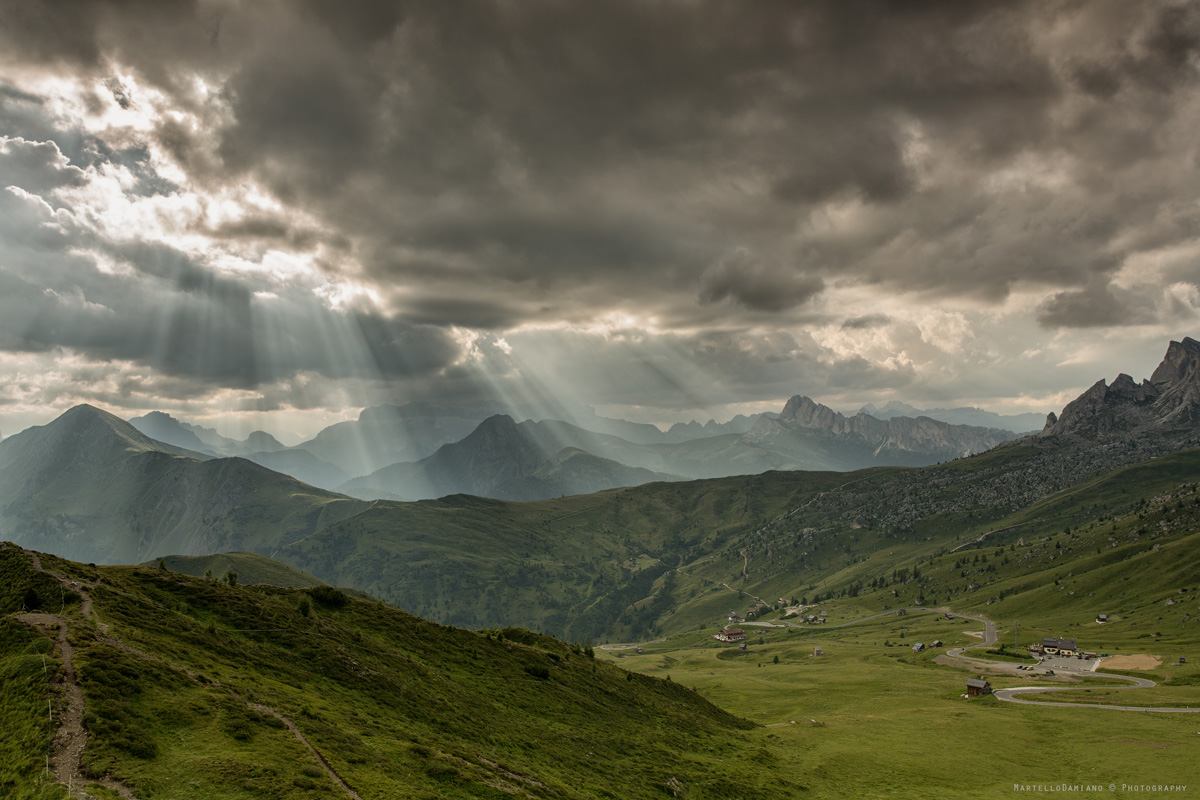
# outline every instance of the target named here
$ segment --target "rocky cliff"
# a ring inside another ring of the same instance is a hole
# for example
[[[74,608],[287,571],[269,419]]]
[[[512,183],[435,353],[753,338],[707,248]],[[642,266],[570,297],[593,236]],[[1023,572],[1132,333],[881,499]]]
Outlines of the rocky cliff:
[[[1064,408],[1060,416],[1050,415],[1041,436],[1077,435],[1087,438],[1107,439],[1142,434],[1188,435],[1194,429],[1200,410],[1200,342],[1186,337],[1180,342],[1172,341],[1163,360],[1148,379],[1138,383],[1127,374],[1119,374],[1110,385],[1101,379]]]
[[[848,417],[806,396],[795,396],[789,400],[777,420],[760,419],[753,430],[742,439],[753,438],[761,441],[784,432],[812,431],[820,434],[866,445],[881,463],[903,463],[908,454],[918,454],[940,460],[947,460],[985,451],[1015,437],[1014,433],[1000,429],[951,424],[925,417],[894,417],[884,421],[861,412]]]

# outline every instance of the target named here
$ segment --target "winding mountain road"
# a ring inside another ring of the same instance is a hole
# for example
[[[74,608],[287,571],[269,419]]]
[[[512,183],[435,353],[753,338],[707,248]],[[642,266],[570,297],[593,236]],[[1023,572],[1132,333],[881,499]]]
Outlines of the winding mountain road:
[[[1200,708],[1126,706],[1046,701],[1022,699],[1017,695],[1078,691],[1086,691],[1085,687],[1067,687],[1047,686],[1045,687],[1016,687],[994,691],[997,699],[1008,702],[1031,705],[1078,708],[1091,708],[1122,711],[1134,711],[1160,713],[1200,713]],[[1102,677],[1125,681],[1129,681],[1132,685],[1104,688],[1116,690],[1129,690],[1155,687],[1155,682],[1142,678],[1105,673],[1092,673],[1097,677]]]
[[[1086,691],[1088,687],[1037,686],[1033,687],[1015,687],[997,690],[993,693],[999,701],[1028,705],[1077,708],[1089,708],[1120,711],[1134,711],[1158,713],[1200,713],[1200,708],[1178,707],[1157,707],[1090,704],[1023,699],[1023,695],[1038,695],[1059,692]],[[853,621],[829,626],[833,628],[846,627],[906,611],[921,611],[943,613],[980,622],[985,626],[982,643],[947,650],[946,655],[953,658],[990,667],[1012,667],[1010,663],[964,655],[966,650],[993,645],[997,639],[996,624],[984,617],[956,612],[943,608],[912,607],[886,611]],[[1128,682],[1127,686],[1103,687],[1107,689],[1128,690],[1151,688],[1157,685],[1154,681],[1143,678],[1107,673],[1089,673],[1093,676]]]

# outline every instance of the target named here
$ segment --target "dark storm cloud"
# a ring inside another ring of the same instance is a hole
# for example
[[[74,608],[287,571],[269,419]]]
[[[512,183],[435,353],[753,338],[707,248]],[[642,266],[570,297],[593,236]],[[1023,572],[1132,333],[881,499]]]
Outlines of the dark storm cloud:
[[[701,279],[700,302],[706,304],[729,300],[748,309],[764,311],[780,311],[795,307],[809,300],[823,290],[824,284],[821,279],[804,275],[783,267],[766,265],[744,250],[737,250],[705,272]]]
[[[883,327],[891,323],[892,318],[884,314],[871,314],[845,320],[841,326],[842,330],[862,330]]]
[[[1200,159],[1200,13],[1191,2],[1059,1],[728,3],[721,0],[480,2],[209,2],[12,0],[0,12],[0,123],[8,139],[0,181],[43,198],[43,206],[11,191],[0,198],[7,295],[2,347],[68,348],[149,365],[176,379],[274,388],[268,403],[286,403],[296,375],[446,377],[467,371],[450,328],[515,330],[525,323],[589,323],[617,310],[679,332],[664,351],[638,349],[644,393],[611,389],[629,402],[693,402],[681,387],[712,384],[710,374],[735,375],[727,394],[795,391],[797,380],[834,389],[896,386],[913,379],[911,368],[884,369],[857,358],[833,359],[812,341],[784,340],[764,319],[790,326],[823,312],[847,331],[890,325],[886,315],[836,307],[840,287],[998,304],[1018,288],[1053,294],[1034,314],[1048,328],[1103,326],[1160,320],[1176,306],[1149,293],[1114,288],[1113,278],[1132,256],[1191,242],[1199,224],[1192,166]],[[387,310],[331,309],[296,287],[219,271],[203,257],[143,241],[139,231],[103,236],[61,208],[67,192],[109,162],[129,169],[141,196],[264,187],[282,207],[230,220],[193,219],[189,232],[212,237],[214,249],[317,253],[332,279],[351,278],[376,290]],[[46,86],[20,83],[32,70],[90,80],[83,113],[145,113],[164,97],[148,132],[85,132],[57,113]],[[606,340],[593,382],[628,373],[629,340]],[[152,150],[186,175],[178,187],[154,171]],[[1171,264],[1162,279],[1195,285],[1195,266]],[[681,377],[674,356],[705,366]],[[581,343],[562,363],[590,364]],[[358,342],[351,359],[332,342]],[[119,266],[115,275],[96,267],[96,258]]]
[[[818,290],[817,274],[861,276],[883,284],[999,299],[1020,282],[1081,289],[1104,252],[1116,267],[1122,255],[1107,245],[1153,219],[1181,186],[1161,183],[1139,211],[1114,184],[1092,193],[1085,211],[1072,199],[1036,198],[1027,210],[1016,207],[1019,188],[998,194],[985,186],[989,170],[1029,154],[1064,163],[1072,153],[1091,153],[1088,162],[1065,165],[1077,185],[1106,181],[1135,152],[1154,171],[1190,145],[1156,134],[1184,110],[1146,98],[1195,90],[1200,28],[1196,7],[1178,3],[791,2],[631,2],[596,4],[557,2],[473,4],[469,14],[447,3],[266,3],[253,5],[84,3],[59,7],[20,1],[8,13],[11,51],[41,64],[67,60],[102,73],[106,58],[120,60],[191,108],[198,106],[189,75],[221,84],[226,120],[198,132],[167,120],[158,127],[159,143],[199,179],[236,181],[250,176],[357,242],[370,274],[383,283],[426,282],[430,266],[493,278],[493,293],[526,296],[530,285],[587,286],[556,311],[568,316],[606,305],[631,305],[624,273],[637,273],[643,290],[635,304],[654,314],[729,297],[728,312],[791,309]],[[878,229],[848,240],[794,233],[797,222],[827,201],[856,198],[889,214]],[[775,294],[768,279],[722,282],[703,272],[738,245],[776,263],[803,260],[811,280]],[[904,229],[915,233],[921,246],[882,256]],[[934,184],[921,181],[920,148],[941,173]],[[437,321],[441,291],[433,291],[425,319]],[[713,284],[698,295],[680,290],[698,279]],[[1078,223],[1084,217],[1110,221],[1102,231]],[[1045,222],[1030,234],[1021,221]]]
[[[1038,322],[1046,328],[1108,328],[1150,324],[1156,321],[1193,321],[1194,312],[1181,306],[1178,300],[1165,299],[1160,295],[1151,295],[1144,291],[1123,290],[1096,280],[1092,285],[1082,290],[1058,292],[1051,297],[1038,309]]]
[[[1101,287],[1096,289],[1060,292],[1045,302],[1039,311],[1038,320],[1044,327],[1107,327],[1131,324],[1129,311],[1119,299],[1105,288]]]

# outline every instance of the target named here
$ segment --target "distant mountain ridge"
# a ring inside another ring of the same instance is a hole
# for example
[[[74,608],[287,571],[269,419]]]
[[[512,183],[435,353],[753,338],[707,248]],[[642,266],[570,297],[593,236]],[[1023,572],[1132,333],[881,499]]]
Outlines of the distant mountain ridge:
[[[695,420],[684,423],[676,423],[669,428],[663,436],[663,440],[669,442],[682,442],[694,439],[729,434],[743,434],[751,431],[760,415],[756,414],[749,416],[739,414],[725,423],[717,423],[711,419],[702,425]]]
[[[454,494],[466,494],[512,500],[533,500],[573,494],[585,494],[606,489],[675,478],[601,457],[577,447],[561,447],[537,434],[539,424],[530,422],[518,424],[508,415],[495,415],[482,422],[473,432],[460,441],[444,445],[434,454],[417,462],[395,464],[344,484],[340,490],[353,496],[411,500],[428,499]]]
[[[1017,437],[1011,432],[994,428],[954,425],[925,417],[897,417],[881,420],[864,413],[848,417],[806,396],[797,395],[790,399],[776,421],[761,416],[752,431],[740,440],[769,446],[778,441],[810,439],[814,446],[822,446],[830,459],[830,468],[857,468],[879,464],[919,466],[962,457],[987,450]]]
[[[870,404],[863,406],[859,411],[882,420],[886,420],[899,416],[915,418],[922,416],[952,424],[1001,429],[1021,434],[1036,432],[1044,425],[1044,416],[1036,413],[1027,413],[1012,415],[1004,415],[974,407],[919,409],[907,403],[893,400],[880,407]]]
[[[164,412],[154,411],[143,416],[130,419],[128,423],[156,441],[184,448],[213,457],[241,457],[272,470],[283,473],[316,487],[331,490],[348,480],[351,476],[336,466],[320,459],[301,447],[289,448],[264,431],[253,431],[243,442],[222,436],[214,430],[181,421]]]
[[[310,534],[325,525],[366,508],[368,504],[314,488],[241,458],[215,458],[151,439],[121,418],[84,404],[71,409],[48,425],[31,428],[0,442],[0,537],[79,559],[107,563],[135,563],[170,553],[190,555],[233,550],[251,550],[266,554],[285,543]]]
[[[849,418],[804,396],[792,397],[781,413],[739,417],[723,425],[690,423],[681,434],[675,426],[665,435],[682,441],[652,444],[634,443],[617,436],[590,431],[560,420],[515,422],[509,415],[494,415],[461,440],[441,446],[436,453],[420,461],[397,463],[342,484],[337,490],[357,497],[402,500],[430,499],[460,493],[510,500],[534,500],[665,480],[718,477],[795,469],[842,471],[877,465],[921,466],[982,452],[1016,436],[1007,431],[953,425],[925,418],[912,419],[899,417],[884,421],[862,414]],[[574,451],[570,458],[557,457],[565,448]],[[546,465],[551,458],[559,461],[551,473]]]
[[[140,417],[131,418],[128,422],[143,433],[158,441],[215,456],[244,456],[254,453],[277,452],[288,448],[270,434],[263,431],[255,431],[249,434],[245,440],[239,441],[223,436],[213,429],[183,422],[164,412],[152,411]]]

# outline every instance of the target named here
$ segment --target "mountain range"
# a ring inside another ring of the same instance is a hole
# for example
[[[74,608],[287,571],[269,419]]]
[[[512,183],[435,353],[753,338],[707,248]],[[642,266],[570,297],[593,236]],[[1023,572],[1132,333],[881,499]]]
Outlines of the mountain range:
[[[548,426],[527,421],[519,425],[508,415],[497,415],[484,421],[463,440],[442,446],[432,455],[418,462],[395,464],[344,484],[339,490],[351,495],[371,499],[382,497],[404,500],[430,499],[455,494],[470,494],[501,499],[530,500],[595,492],[610,488],[635,485],[676,478],[594,455],[578,447],[558,445],[554,438],[542,435]]]
[[[983,451],[1016,437],[1008,431],[952,425],[927,418],[894,418],[885,422],[862,414],[848,418],[807,398],[795,397],[780,414],[737,418],[726,424],[688,427],[689,439],[675,426],[663,436],[676,442],[638,443],[557,420],[516,422],[505,414],[487,419],[461,441],[444,445],[425,460],[392,465],[341,485],[337,490],[368,499],[425,499],[460,493],[515,500],[533,500],[665,480],[723,477],[777,470],[849,470],[875,465],[926,465]]]
[[[314,486],[366,499],[418,500],[462,493],[512,500],[534,500],[665,480],[720,477],[776,470],[814,469],[843,471],[881,464],[925,465],[985,450],[1013,437],[1009,431],[948,424],[923,417],[919,423],[898,416],[882,422],[862,413],[850,418],[798,395],[779,413],[736,417],[725,423],[680,423],[664,432],[653,426],[574,413],[588,427],[558,419],[516,421],[511,415],[500,412],[475,423],[477,414],[497,406],[485,404],[439,406],[425,402],[365,409],[356,421],[337,423],[303,444],[288,448],[261,430],[240,442],[157,411],[129,420],[140,432],[164,442],[212,457],[239,456]],[[395,461],[353,478],[338,463],[353,469],[402,455],[429,452],[420,459]]]
[[[991,428],[998,428],[1021,434],[1039,431],[1044,423],[1045,418],[1044,414],[1030,413],[1003,415],[973,407],[920,409],[901,401],[892,400],[880,407],[870,404],[863,406],[860,412],[882,420],[887,420],[897,416],[910,417],[918,417],[922,416],[952,424]]]
[[[245,440],[236,440],[223,436],[215,430],[180,421],[163,412],[155,411],[140,417],[130,418],[129,423],[142,433],[157,440],[213,457],[226,457],[239,456],[272,470],[286,474],[311,485],[322,488],[334,488],[347,481],[351,476],[335,465],[320,459],[302,447],[288,448],[268,433],[261,431],[252,432]]]
[[[0,537],[88,561],[131,564],[167,554],[198,554],[240,549],[269,554],[278,544],[303,537],[332,520],[354,515],[370,504],[316,489],[242,458],[216,458],[150,439],[124,420],[92,406],[84,405],[71,409],[49,425],[31,428],[0,442]]]
[[[236,457],[219,459],[156,442],[110,414],[87,406],[0,442],[0,535],[23,545],[95,562],[145,561],[156,556],[246,550],[282,560],[332,584],[354,587],[435,620],[474,627],[516,623],[571,637],[640,635],[712,612],[703,576],[738,574],[747,584],[801,581],[839,564],[846,581],[881,549],[954,547],[1042,500],[1122,467],[1200,445],[1194,411],[1200,388],[1200,345],[1189,339],[1173,344],[1150,380],[1139,385],[1124,376],[1092,388],[1053,418],[1041,434],[1001,443],[990,450],[925,468],[875,467],[854,472],[782,472],[611,489],[594,494],[516,503],[459,494],[412,503],[358,500],[319,490]],[[909,457],[901,441],[917,441],[949,457],[971,452],[971,442],[952,437],[960,429],[930,420],[882,421],[841,415],[802,397],[789,402],[778,420],[757,421],[782,448],[852,436],[863,454],[895,463]],[[558,422],[520,423],[494,417],[483,433],[503,433],[512,450],[544,436],[555,445],[572,436],[634,453],[743,438],[734,433],[675,445],[639,445]],[[457,463],[447,454],[428,462],[426,474],[448,479],[481,451],[464,447]],[[556,466],[579,456],[560,447],[528,451],[533,475],[543,469],[545,452]],[[1192,474],[1191,462],[1162,459],[1154,467],[1175,480]],[[505,472],[494,485],[525,479]]]

